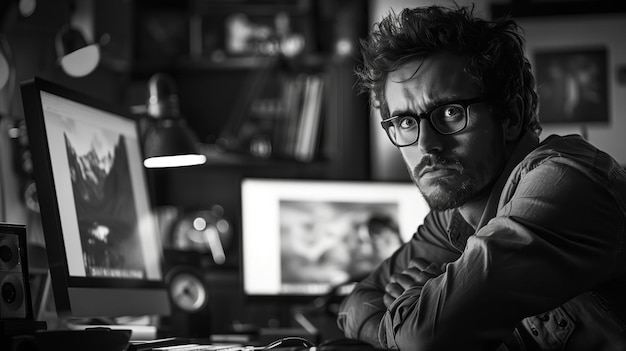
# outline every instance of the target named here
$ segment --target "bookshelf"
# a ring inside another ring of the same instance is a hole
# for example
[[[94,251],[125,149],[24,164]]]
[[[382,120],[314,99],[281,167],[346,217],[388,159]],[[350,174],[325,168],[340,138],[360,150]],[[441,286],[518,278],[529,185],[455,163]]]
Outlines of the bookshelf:
[[[133,41],[142,43],[133,46],[129,68],[129,81],[125,94],[129,106],[144,104],[147,98],[146,82],[154,72],[167,72],[177,83],[181,111],[193,131],[198,135],[209,161],[204,166],[178,169],[150,170],[148,175],[152,181],[157,207],[171,206],[190,212],[209,208],[217,204],[223,208],[225,217],[233,224],[234,241],[226,253],[226,263],[208,268],[225,278],[210,284],[222,284],[226,290],[237,290],[239,266],[240,181],[246,177],[369,180],[369,114],[367,96],[357,94],[353,71],[358,59],[358,39],[366,35],[368,27],[368,2],[360,0],[244,0],[240,1],[199,0],[186,2],[164,1],[136,1],[133,7]],[[246,14],[251,22],[266,24],[280,12],[289,14],[293,32],[303,37],[306,44],[298,55],[251,54],[247,49],[234,53],[228,51],[226,24],[233,14]],[[261,314],[253,308],[234,309],[222,317],[225,323],[233,319],[262,325],[268,321],[257,321],[255,316],[276,316],[282,327],[289,323],[283,306],[265,306]],[[145,38],[146,28],[157,24],[174,31],[160,43],[155,37]]]

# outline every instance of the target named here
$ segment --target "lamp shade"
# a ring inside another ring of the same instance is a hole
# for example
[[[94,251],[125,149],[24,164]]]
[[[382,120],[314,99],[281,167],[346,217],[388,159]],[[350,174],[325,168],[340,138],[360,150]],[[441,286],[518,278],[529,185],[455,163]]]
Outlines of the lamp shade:
[[[144,142],[144,166],[147,168],[155,168],[178,167],[200,165],[206,163],[206,156],[198,152],[198,143],[195,136],[188,127],[183,119],[161,119],[148,129]]]
[[[79,30],[69,25],[64,25],[57,34],[55,40],[55,44],[58,62],[66,73],[73,77],[82,77],[87,75],[93,71],[97,66],[100,60],[100,48],[98,44],[88,44],[83,35]]]
[[[152,118],[152,122],[146,133],[144,143],[144,167],[149,168],[158,168],[190,166],[204,164],[206,160],[206,156],[199,152],[199,143],[196,136],[189,128],[184,118],[180,113],[178,103],[178,96],[176,86],[171,76],[163,73],[155,73],[148,82],[149,94],[147,105],[149,114]]]

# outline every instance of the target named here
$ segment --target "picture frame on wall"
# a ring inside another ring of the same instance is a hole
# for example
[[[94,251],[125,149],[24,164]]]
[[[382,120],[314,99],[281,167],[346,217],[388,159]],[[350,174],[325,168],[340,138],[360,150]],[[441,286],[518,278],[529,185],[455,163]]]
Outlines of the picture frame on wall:
[[[492,18],[511,17],[522,28],[525,41],[525,52],[534,73],[540,98],[539,105],[539,121],[542,127],[540,141],[552,135],[566,135],[577,134],[613,156],[622,164],[626,164],[626,152],[623,141],[623,136],[626,132],[626,119],[620,117],[622,111],[626,110],[626,72],[626,54],[624,36],[626,32],[626,2],[609,0],[590,1],[578,0],[518,0],[510,2],[494,4],[490,6]],[[594,105],[600,110],[594,112],[594,116],[586,116],[590,121],[577,121],[567,122],[563,115],[547,116],[545,111],[550,103],[545,97],[546,91],[541,92],[541,85],[545,86],[545,79],[540,77],[541,63],[535,62],[536,58],[541,59],[542,55],[558,54],[564,62],[564,55],[570,55],[580,52],[591,57],[594,50],[606,50],[606,75],[602,79],[606,79],[606,113],[599,102]]]
[[[542,123],[569,123],[596,122],[605,123],[609,121],[609,113],[608,54],[608,50],[605,46],[597,47],[580,46],[582,47],[560,48],[555,49],[547,48],[539,49],[534,52],[534,62],[537,81],[538,93],[541,103],[539,114],[539,118]]]

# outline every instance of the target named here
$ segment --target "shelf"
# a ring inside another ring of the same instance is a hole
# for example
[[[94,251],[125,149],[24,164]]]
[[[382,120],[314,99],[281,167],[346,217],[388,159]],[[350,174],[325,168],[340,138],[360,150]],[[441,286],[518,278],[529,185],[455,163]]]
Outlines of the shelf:
[[[207,158],[206,164],[200,167],[265,167],[269,168],[290,167],[322,167],[328,162],[322,159],[314,160],[310,162],[304,162],[293,159],[270,157],[265,158],[261,157],[257,157],[249,154],[225,151],[221,151],[215,147],[217,146],[204,144],[201,147],[203,153]]]
[[[369,115],[367,97],[355,92],[355,77],[352,70],[356,62],[356,52],[337,55],[334,49],[345,40],[355,43],[366,33],[367,4],[359,0],[312,2],[308,0],[288,1],[284,4],[311,4],[311,12],[299,13],[299,5],[291,9],[305,18],[294,17],[292,32],[305,36],[307,45],[299,55],[290,58],[283,55],[258,54],[243,50],[240,55],[227,53],[223,21],[203,21],[211,15],[198,10],[179,14],[196,31],[184,37],[191,44],[176,55],[161,55],[164,46],[178,47],[179,41],[173,39],[162,45],[153,37],[154,45],[146,45],[140,56],[135,52],[130,70],[133,93],[129,105],[141,105],[146,101],[145,82],[155,72],[169,73],[176,81],[181,112],[202,143],[202,151],[207,157],[207,164],[183,169],[159,171],[158,187],[161,191],[163,203],[192,207],[214,202],[223,204],[234,214],[239,210],[237,194],[240,178],[247,177],[345,179],[367,179],[369,175],[368,154],[368,127],[362,118]],[[179,25],[180,18],[170,18],[157,11],[146,11],[145,16],[136,16],[143,21],[135,26],[137,32],[144,35],[151,34],[141,30],[149,22]],[[272,152],[270,157],[254,156],[247,151],[257,136],[269,139]],[[247,7],[238,7],[238,12],[250,13],[249,22],[259,25],[269,24],[262,14]],[[188,4],[189,8],[196,6],[231,5],[227,0],[200,0]],[[235,138],[228,151],[216,146],[216,140]],[[284,0],[261,0],[261,13]],[[270,20],[276,15],[270,10]],[[348,21],[354,26],[344,26]],[[197,191],[200,183],[203,191]]]
[[[338,60],[322,54],[308,54],[293,58],[287,58],[263,56],[247,56],[231,57],[223,56],[218,54],[211,57],[183,57],[179,58],[174,61],[139,61],[134,64],[132,69],[135,74],[139,73],[148,74],[159,71],[207,71],[205,72],[217,71],[221,72],[239,70],[252,70],[261,69],[273,66],[280,66],[290,68],[294,70],[316,70],[326,65],[334,63]]]

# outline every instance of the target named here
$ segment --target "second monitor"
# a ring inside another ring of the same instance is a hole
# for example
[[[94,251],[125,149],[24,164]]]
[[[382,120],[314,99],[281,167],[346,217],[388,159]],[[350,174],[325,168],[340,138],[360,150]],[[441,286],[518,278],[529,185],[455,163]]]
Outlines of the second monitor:
[[[250,298],[309,299],[329,293],[334,287],[360,279],[394,251],[403,242],[408,241],[430,209],[413,183],[269,179],[245,179],[242,183],[242,267],[243,293]]]

